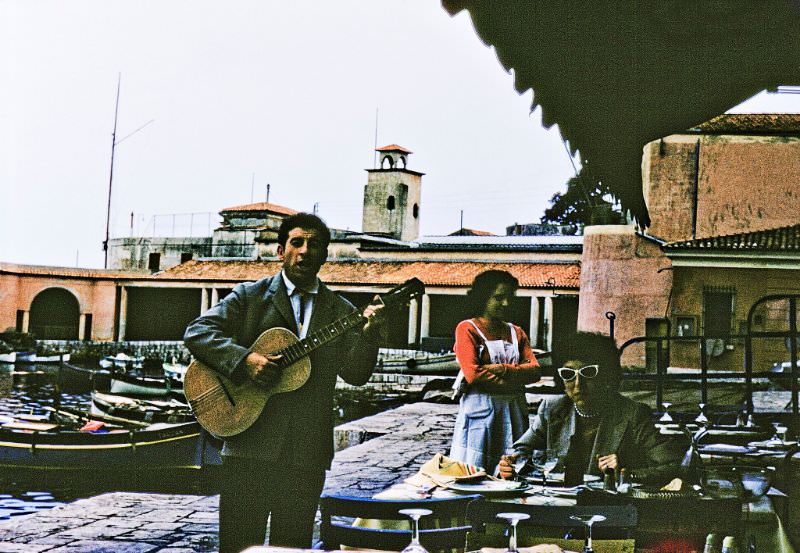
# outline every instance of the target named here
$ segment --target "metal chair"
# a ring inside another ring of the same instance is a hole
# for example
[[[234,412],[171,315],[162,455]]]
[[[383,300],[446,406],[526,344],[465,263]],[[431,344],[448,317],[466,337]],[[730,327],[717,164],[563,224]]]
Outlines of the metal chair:
[[[569,517],[576,515],[587,515],[598,514],[607,517],[604,521],[595,523],[593,527],[593,535],[598,538],[607,539],[629,539],[637,525],[638,517],[636,508],[630,505],[600,506],[569,506],[535,505],[480,500],[469,504],[467,512],[467,519],[474,529],[468,540],[468,550],[477,549],[484,546],[497,546],[503,543],[490,543],[498,540],[487,537],[487,525],[505,526],[497,520],[496,515],[503,512],[518,512],[527,514],[531,517],[518,523],[519,534],[543,537],[548,533],[552,537],[561,537],[577,529],[582,537],[583,525]]]
[[[324,494],[320,500],[321,523],[320,530],[321,548],[327,550],[339,549],[342,545],[359,548],[401,551],[412,541],[409,520],[398,512],[402,509],[421,508],[432,510],[432,514],[420,520],[420,542],[430,551],[464,549],[467,533],[471,528],[466,522],[467,505],[481,496],[475,495],[417,500],[385,500]]]
[[[736,498],[719,499],[686,497],[648,498],[638,498],[609,494],[591,490],[587,490],[578,494],[578,505],[603,507],[623,504],[636,507],[638,514],[638,525],[633,533],[638,547],[651,547],[667,538],[676,536],[702,550],[706,534],[711,533],[738,536],[741,530],[742,503]]]

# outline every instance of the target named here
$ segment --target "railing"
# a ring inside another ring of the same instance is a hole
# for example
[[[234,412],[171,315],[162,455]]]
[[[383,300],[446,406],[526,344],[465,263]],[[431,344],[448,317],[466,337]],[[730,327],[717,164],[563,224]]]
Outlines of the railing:
[[[773,381],[782,382],[789,381],[791,394],[791,411],[793,419],[800,425],[800,406],[798,400],[798,378],[800,371],[798,364],[798,348],[800,344],[797,320],[799,294],[766,295],[752,305],[748,313],[747,332],[740,334],[732,334],[723,338],[727,344],[744,343],[743,360],[743,367],[742,371],[726,370],[709,371],[709,362],[710,356],[707,350],[707,341],[720,337],[703,335],[683,336],[647,336],[634,338],[627,341],[620,346],[620,356],[624,355],[626,350],[636,344],[655,343],[655,372],[626,371],[623,380],[655,381],[656,408],[659,412],[663,411],[664,385],[671,381],[699,381],[702,403],[708,404],[708,387],[710,381],[740,379],[745,385],[745,410],[748,415],[754,412],[753,395],[753,378],[768,378]],[[789,372],[754,371],[754,350],[759,340],[774,340],[784,339],[789,355]],[[700,365],[698,373],[668,373],[669,353],[672,343],[694,342],[698,344]],[[788,309],[779,309],[780,313],[788,312],[788,325],[782,330],[753,330],[755,312],[769,302],[784,302],[788,304]],[[615,318],[609,317],[612,326]]]

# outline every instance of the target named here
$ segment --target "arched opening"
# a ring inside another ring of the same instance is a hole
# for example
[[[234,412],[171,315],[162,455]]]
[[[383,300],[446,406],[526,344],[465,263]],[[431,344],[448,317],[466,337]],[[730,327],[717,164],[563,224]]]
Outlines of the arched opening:
[[[415,219],[419,217],[419,208],[418,204],[415,203],[413,206],[412,210],[413,218],[415,218]]]
[[[381,169],[386,169],[386,162],[388,161],[389,170],[394,168],[394,161],[392,157],[387,155],[385,156],[384,156],[381,162]]]
[[[391,211],[395,209],[395,197],[391,194],[387,199],[386,208]]]
[[[407,164],[407,160],[405,156],[400,156],[400,161],[402,165],[402,168],[405,169]]]
[[[39,293],[33,300],[31,305],[29,329],[37,339],[58,340],[78,340],[80,312],[79,302],[73,294],[62,288],[49,288]]]

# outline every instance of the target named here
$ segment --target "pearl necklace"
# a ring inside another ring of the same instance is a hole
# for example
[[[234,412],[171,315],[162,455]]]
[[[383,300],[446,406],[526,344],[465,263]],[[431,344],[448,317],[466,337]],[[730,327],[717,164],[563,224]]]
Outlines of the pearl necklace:
[[[600,413],[585,413],[580,410],[577,405],[578,404],[574,404],[574,408],[578,416],[582,418],[596,418],[600,416]]]

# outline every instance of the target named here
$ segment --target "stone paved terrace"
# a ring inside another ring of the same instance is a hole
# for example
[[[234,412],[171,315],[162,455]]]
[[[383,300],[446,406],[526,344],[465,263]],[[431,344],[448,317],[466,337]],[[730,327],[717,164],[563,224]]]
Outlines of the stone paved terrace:
[[[80,500],[61,507],[0,523],[0,552],[123,553],[166,552],[172,553],[211,552],[217,550],[217,522],[218,496],[175,495],[116,492]],[[414,473],[420,464],[437,452],[448,452],[458,405],[415,403],[341,426],[336,430],[339,445],[357,444],[337,452],[327,479],[326,491],[368,497]]]

